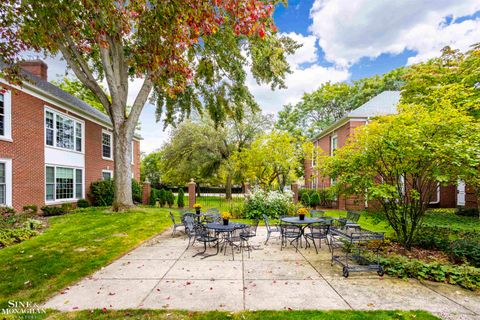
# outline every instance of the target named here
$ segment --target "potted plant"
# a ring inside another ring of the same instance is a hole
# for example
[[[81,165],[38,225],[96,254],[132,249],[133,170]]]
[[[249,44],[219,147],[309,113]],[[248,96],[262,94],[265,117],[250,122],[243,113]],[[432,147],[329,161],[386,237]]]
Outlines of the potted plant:
[[[231,214],[228,212],[222,212],[221,215],[222,220],[223,218],[223,223],[224,225],[228,225],[229,221],[230,217],[231,219]]]
[[[306,208],[302,207],[297,210],[297,214],[299,215],[299,220],[304,220],[306,215],[308,214],[308,210]]]
[[[199,215],[201,210],[202,206],[201,204],[195,203],[193,206],[193,207],[195,210],[197,215]]]

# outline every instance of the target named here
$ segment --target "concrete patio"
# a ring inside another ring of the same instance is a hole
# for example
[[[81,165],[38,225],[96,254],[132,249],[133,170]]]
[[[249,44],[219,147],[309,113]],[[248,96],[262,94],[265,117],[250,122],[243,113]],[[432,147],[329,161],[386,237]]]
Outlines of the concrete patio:
[[[186,250],[188,241],[180,234],[171,239],[171,231],[163,233],[73,286],[66,289],[46,303],[45,307],[66,311],[97,308],[118,309],[136,308],[155,309],[222,310],[237,311],[241,310],[280,309],[350,309],[373,310],[377,309],[426,310],[446,319],[480,319],[480,295],[449,285],[391,278],[387,276],[382,278],[373,273],[352,273],[348,279],[342,277],[339,265],[330,266],[330,252],[324,245],[317,255],[314,248],[302,249],[297,253],[292,246],[280,251],[280,241],[274,236],[267,246],[263,245],[266,233],[265,228],[259,228],[258,235],[252,242],[260,248],[250,253],[236,254],[234,261],[230,251],[204,259],[192,256],[203,248],[200,243]]]

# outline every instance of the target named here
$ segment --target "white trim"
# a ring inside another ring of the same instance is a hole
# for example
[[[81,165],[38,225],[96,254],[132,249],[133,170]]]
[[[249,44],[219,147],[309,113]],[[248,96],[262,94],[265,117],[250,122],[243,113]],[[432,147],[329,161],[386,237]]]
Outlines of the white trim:
[[[44,117],[43,121],[44,131],[44,147],[49,148],[56,149],[71,152],[81,154],[85,154],[85,121],[72,116],[64,112],[53,109],[46,105],[44,107]],[[63,148],[56,146],[57,129],[56,128],[56,115],[70,119],[74,122],[73,128],[74,134],[74,149]],[[46,133],[47,129],[46,124],[46,115],[47,111],[54,114],[53,125],[54,127],[53,146],[47,145],[46,140]],[[76,123],[80,123],[82,128],[82,141],[81,145],[82,151],[76,151]]]
[[[10,83],[4,79],[0,77],[0,82],[13,88],[28,94],[43,101],[63,109],[65,109],[74,114],[87,120],[106,128],[111,129],[114,127],[109,123],[103,122],[92,117],[85,112],[71,105],[65,101],[49,93],[42,90],[26,81],[23,82],[23,86],[18,86]],[[141,138],[133,137],[134,140],[138,141],[142,140]]]
[[[336,133],[331,136],[330,137],[330,156],[333,156],[334,155],[334,151],[338,149],[338,136]],[[335,150],[333,147],[333,141],[335,139],[336,143]]]
[[[85,168],[81,167],[70,166],[50,164],[45,164],[44,169],[44,177],[45,175],[44,183],[45,191],[44,196],[45,204],[49,205],[51,204],[55,204],[68,203],[75,202],[81,199],[85,198]],[[56,168],[62,168],[73,169],[73,198],[61,199],[56,199]],[[47,194],[46,185],[46,167],[54,167],[54,200],[47,200],[46,198]],[[81,198],[76,198],[76,183],[77,185],[76,176],[76,169],[82,170],[82,193]]]
[[[457,185],[456,206],[465,206],[466,204],[466,185],[464,181],[462,180],[458,180]]]
[[[344,125],[350,122],[354,121],[358,121],[367,122],[369,118],[370,117],[358,118],[352,118],[346,117],[339,120],[328,127],[313,138],[312,140],[315,141],[319,140],[324,137],[330,134]]]
[[[110,131],[103,129],[102,128],[101,143],[101,151],[102,159],[105,160],[113,161],[113,143],[114,145],[113,138],[113,133]],[[104,157],[103,152],[103,135],[105,134],[110,136],[110,157]]]
[[[114,176],[113,175],[114,171],[112,170],[108,170],[104,169],[103,171],[102,169],[102,180],[105,180],[103,176],[103,173],[110,173],[111,177],[112,180]]]
[[[11,91],[7,90],[3,93],[4,105],[4,134],[0,136],[0,140],[10,141],[11,143],[12,139],[12,108]]]
[[[440,203],[440,183],[437,183],[437,197],[436,201],[432,201],[428,203],[430,204],[436,204]]]
[[[5,165],[5,183],[6,185],[5,206],[13,207],[12,193],[13,185],[12,186],[13,181],[12,176],[13,176],[12,167],[12,159],[8,158],[0,158],[0,163],[4,163]]]

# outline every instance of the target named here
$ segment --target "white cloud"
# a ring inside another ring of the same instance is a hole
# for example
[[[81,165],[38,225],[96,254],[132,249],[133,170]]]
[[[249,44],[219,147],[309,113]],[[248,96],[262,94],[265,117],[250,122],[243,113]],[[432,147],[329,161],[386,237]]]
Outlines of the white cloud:
[[[316,0],[312,7],[310,14],[313,22],[309,30],[319,39],[319,43],[324,52],[327,60],[341,66],[348,66],[356,62],[363,57],[375,58],[384,53],[398,54],[407,49],[417,51],[417,57],[411,59],[410,62],[427,59],[438,54],[440,49],[446,45],[463,50],[468,49],[468,46],[480,40],[479,26],[480,20],[466,20],[459,23],[447,24],[445,19],[448,15],[455,22],[455,18],[471,15],[480,9],[480,1],[474,0],[453,1],[449,0],[411,0],[395,1],[373,0]]]
[[[277,113],[285,104],[298,102],[305,92],[310,92],[316,89],[323,83],[328,81],[335,82],[339,82],[347,80],[350,76],[349,72],[346,68],[328,67],[324,67],[317,64],[318,56],[318,50],[316,44],[316,37],[310,35],[306,36],[295,33],[288,33],[287,35],[303,46],[296,51],[293,55],[287,57],[287,60],[290,64],[292,73],[286,75],[286,89],[272,91],[269,85],[258,85],[250,72],[247,71],[247,85],[264,112],[267,113]],[[309,66],[302,66],[307,63]]]

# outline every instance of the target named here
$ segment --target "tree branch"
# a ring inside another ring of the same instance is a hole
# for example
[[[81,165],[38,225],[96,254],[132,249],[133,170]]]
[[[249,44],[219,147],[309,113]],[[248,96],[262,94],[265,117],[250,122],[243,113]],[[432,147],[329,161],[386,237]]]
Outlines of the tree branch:
[[[133,104],[129,115],[127,119],[127,125],[133,132],[135,128],[136,123],[137,123],[142,110],[148,98],[153,87],[153,83],[151,79],[149,74],[147,74],[145,79],[139,92]]]

